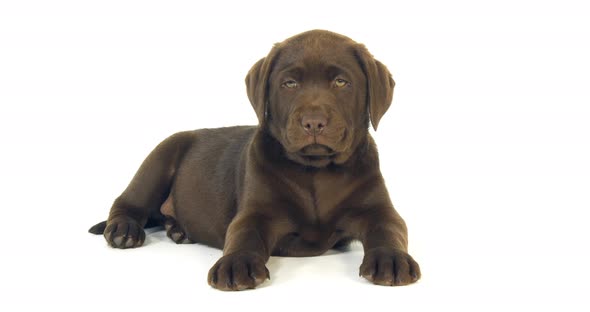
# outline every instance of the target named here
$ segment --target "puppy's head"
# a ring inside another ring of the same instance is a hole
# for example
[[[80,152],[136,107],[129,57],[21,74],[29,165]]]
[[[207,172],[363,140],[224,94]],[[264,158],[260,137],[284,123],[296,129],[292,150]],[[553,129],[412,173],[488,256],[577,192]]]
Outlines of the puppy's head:
[[[328,31],[312,30],[295,36],[275,45],[268,56],[258,61],[249,72],[246,78],[248,97],[257,114],[260,126],[267,130],[283,147],[288,158],[305,166],[323,167],[332,163],[337,164],[345,163],[355,151],[357,146],[367,138],[369,119],[376,130],[381,118],[391,104],[394,86],[394,82],[387,68],[372,57],[365,47],[346,37]]]

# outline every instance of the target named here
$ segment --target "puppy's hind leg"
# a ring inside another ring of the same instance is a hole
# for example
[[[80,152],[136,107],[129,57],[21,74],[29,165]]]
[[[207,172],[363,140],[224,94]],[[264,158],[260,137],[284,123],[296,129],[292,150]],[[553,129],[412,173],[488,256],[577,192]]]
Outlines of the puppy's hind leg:
[[[171,136],[158,145],[144,161],[125,191],[115,200],[110,212],[104,231],[104,236],[110,246],[117,248],[132,248],[141,246],[145,239],[144,228],[149,219],[165,219],[160,212],[160,208],[168,197],[177,170],[183,157],[193,142],[193,132],[182,132]]]

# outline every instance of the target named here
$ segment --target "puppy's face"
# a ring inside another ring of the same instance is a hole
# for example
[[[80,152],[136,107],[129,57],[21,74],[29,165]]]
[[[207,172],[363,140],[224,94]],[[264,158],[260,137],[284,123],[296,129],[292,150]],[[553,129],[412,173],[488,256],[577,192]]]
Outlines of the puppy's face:
[[[321,38],[311,37],[287,42],[276,57],[269,79],[268,86],[267,121],[270,132],[284,147],[287,157],[301,164],[319,167],[325,166],[332,162],[337,163],[345,162],[350,155],[355,137],[367,132],[368,114],[366,102],[366,80],[359,62],[355,59],[353,46],[341,38]]]
[[[317,167],[323,167],[332,163],[341,164],[347,161],[355,150],[357,145],[365,139],[368,133],[369,111],[373,109],[370,103],[371,75],[367,66],[367,58],[372,59],[364,47],[343,36],[324,31],[311,31],[291,38],[276,45],[267,58],[256,64],[248,75],[247,84],[252,82],[253,71],[259,66],[258,71],[267,70],[260,76],[265,76],[263,80],[259,79],[257,83],[264,83],[264,100],[261,124],[267,128],[273,137],[281,143],[288,158],[303,165]],[[385,68],[385,79],[391,80],[391,90],[394,82]],[[381,106],[389,106],[391,99],[382,101]],[[380,114],[378,118],[385,112],[386,108]],[[375,128],[377,123],[372,119]]]

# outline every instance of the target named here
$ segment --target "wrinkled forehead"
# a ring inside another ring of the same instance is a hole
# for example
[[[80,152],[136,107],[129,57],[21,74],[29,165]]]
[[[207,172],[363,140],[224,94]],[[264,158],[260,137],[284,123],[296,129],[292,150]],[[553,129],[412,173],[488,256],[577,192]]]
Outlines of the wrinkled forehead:
[[[276,47],[279,51],[274,66],[274,73],[296,69],[300,70],[313,71],[317,70],[321,71],[341,69],[348,72],[353,75],[363,74],[355,53],[356,43],[348,38],[344,38],[327,36],[313,36],[315,37],[292,38],[276,45]]]

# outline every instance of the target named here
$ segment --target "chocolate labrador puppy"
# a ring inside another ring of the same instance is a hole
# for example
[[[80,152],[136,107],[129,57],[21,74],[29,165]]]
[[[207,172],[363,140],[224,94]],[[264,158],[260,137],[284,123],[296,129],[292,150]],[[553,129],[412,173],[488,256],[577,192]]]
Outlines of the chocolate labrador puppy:
[[[223,255],[209,271],[208,281],[211,286],[223,290],[241,290],[256,287],[270,277],[265,264],[270,256],[315,256],[358,239],[362,242],[365,253],[359,275],[378,285],[407,285],[420,279],[420,267],[407,252],[407,230],[404,221],[393,208],[380,170],[376,146],[368,131],[369,121],[375,129],[392,101],[394,83],[387,68],[373,57],[364,46],[346,37],[328,31],[314,30],[297,35],[275,45],[267,56],[256,63],[246,76],[247,94],[259,120],[259,125],[200,130],[177,133],[160,143],[143,163],[125,191],[114,202],[107,221],[95,225],[89,232],[103,234],[110,246],[117,248],[132,248],[142,246],[145,238],[144,227],[163,224],[169,237],[177,243],[199,243],[223,249]]]

